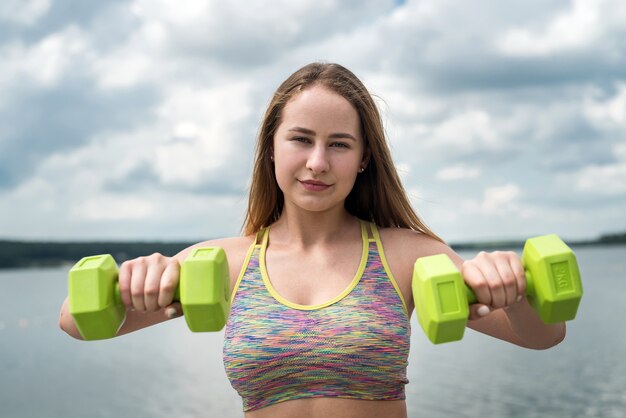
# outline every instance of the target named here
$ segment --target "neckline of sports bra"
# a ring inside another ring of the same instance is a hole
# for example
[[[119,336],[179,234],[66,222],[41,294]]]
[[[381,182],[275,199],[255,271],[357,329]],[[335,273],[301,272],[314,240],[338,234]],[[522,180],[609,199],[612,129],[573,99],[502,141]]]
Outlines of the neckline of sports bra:
[[[269,236],[269,227],[264,231],[261,244],[259,262],[262,278],[266,288],[276,301],[290,308],[300,310],[316,310],[324,308],[334,304],[338,302],[350,294],[359,282],[364,272],[368,257],[369,240],[365,222],[360,220],[362,243],[362,253],[360,263],[356,273],[351,281],[343,291],[335,297],[324,303],[315,305],[304,305],[295,303],[288,300],[280,295],[273,286],[266,268],[266,253]]]

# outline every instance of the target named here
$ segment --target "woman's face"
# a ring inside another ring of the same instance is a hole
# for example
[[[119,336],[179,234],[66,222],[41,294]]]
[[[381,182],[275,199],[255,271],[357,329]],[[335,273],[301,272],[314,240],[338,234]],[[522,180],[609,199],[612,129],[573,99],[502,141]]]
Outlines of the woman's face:
[[[354,184],[360,168],[365,166],[364,142],[361,134],[359,116],[351,104],[343,97],[320,85],[316,85],[301,92],[292,98],[283,109],[282,119],[273,139],[273,152],[276,180],[285,197],[285,206],[291,205],[305,210],[319,212],[343,207],[344,202]]]

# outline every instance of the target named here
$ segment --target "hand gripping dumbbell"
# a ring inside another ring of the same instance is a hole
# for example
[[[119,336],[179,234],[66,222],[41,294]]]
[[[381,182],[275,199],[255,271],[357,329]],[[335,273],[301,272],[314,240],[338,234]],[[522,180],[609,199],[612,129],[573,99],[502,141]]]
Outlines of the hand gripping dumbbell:
[[[574,319],[583,293],[578,267],[574,252],[556,235],[552,234],[529,239],[525,244],[522,257],[522,261],[526,274],[526,295],[529,302],[544,323],[550,324]],[[420,258],[415,262],[412,283],[413,295],[419,322],[430,341],[436,344],[454,341],[462,339],[469,315],[469,304],[477,303],[476,296],[465,283],[460,273],[452,261],[444,254]]]
[[[114,337],[125,319],[126,308],[121,299],[118,281],[118,268],[112,256],[107,254],[82,258],[70,271],[68,276],[69,310],[82,337],[86,340],[96,340]],[[174,301],[180,301],[188,328],[194,332],[220,331],[224,326],[230,311],[230,291],[228,265],[224,249],[216,247],[194,248],[181,266],[179,283],[174,296]]]

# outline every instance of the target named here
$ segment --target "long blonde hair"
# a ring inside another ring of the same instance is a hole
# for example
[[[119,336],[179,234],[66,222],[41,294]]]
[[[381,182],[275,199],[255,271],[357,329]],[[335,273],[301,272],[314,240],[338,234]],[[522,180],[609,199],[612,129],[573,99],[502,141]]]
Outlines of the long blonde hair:
[[[372,222],[381,227],[401,227],[421,232],[440,241],[443,241],[423,223],[412,207],[399,178],[388,147],[380,114],[372,97],[360,80],[349,70],[338,64],[326,63],[311,63],[296,71],[279,86],[267,108],[260,130],[256,147],[254,168],[249,194],[248,207],[243,226],[244,235],[253,234],[275,222],[281,215],[284,205],[284,196],[276,181],[271,155],[274,135],[281,122],[282,111],[289,100],[300,92],[318,83],[340,95],[351,103],[359,115],[365,147],[369,152],[370,158],[365,171],[357,176],[354,186],[345,201],[345,208],[351,214],[361,219]]]

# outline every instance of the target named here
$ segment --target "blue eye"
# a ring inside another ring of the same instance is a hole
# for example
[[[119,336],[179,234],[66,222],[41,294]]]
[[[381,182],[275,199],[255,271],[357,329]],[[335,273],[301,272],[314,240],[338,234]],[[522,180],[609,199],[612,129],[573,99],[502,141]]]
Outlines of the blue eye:
[[[304,137],[295,137],[291,139],[298,142],[307,143],[311,142],[310,141],[308,138]]]
[[[351,147],[347,144],[342,142],[336,142],[331,145],[334,147],[343,148],[347,148]]]

